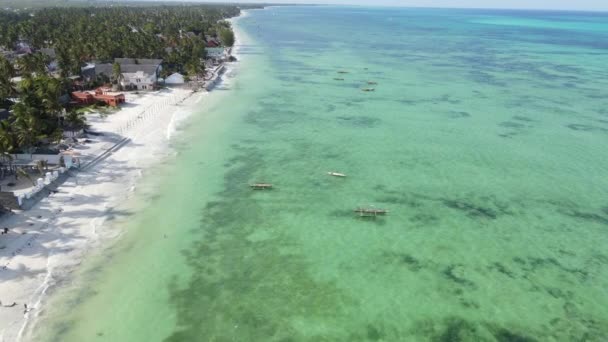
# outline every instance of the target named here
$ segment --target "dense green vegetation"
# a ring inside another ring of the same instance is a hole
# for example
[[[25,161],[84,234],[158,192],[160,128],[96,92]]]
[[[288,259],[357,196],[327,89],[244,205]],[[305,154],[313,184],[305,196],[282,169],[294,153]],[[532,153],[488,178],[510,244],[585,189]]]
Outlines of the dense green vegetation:
[[[60,0],[45,2],[49,7],[40,7],[40,0],[3,2],[0,12],[0,48],[5,51],[18,50],[24,41],[35,51],[45,48],[54,48],[58,71],[50,75],[49,66],[52,58],[40,52],[26,54],[10,60],[0,55],[0,108],[11,109],[12,115],[0,125],[0,153],[6,154],[18,151],[31,151],[37,146],[61,139],[63,131],[79,129],[85,124],[81,112],[69,107],[61,98],[73,90],[68,76],[80,75],[83,66],[88,62],[113,62],[114,58],[126,57],[137,58],[162,58],[164,62],[164,74],[179,71],[190,77],[200,75],[204,70],[206,38],[215,37],[226,46],[232,46],[235,37],[229,24],[225,19],[239,14],[238,6],[187,4],[176,5],[133,3],[124,3],[77,0]],[[117,82],[121,75],[119,65],[115,63],[110,81]],[[21,75],[22,81],[13,83],[10,78]],[[32,8],[24,9],[26,4],[31,4]]]
[[[166,58],[169,65],[180,71],[184,71],[185,66],[204,56],[205,34],[216,35],[219,27],[224,37],[230,29],[222,19],[237,15],[240,10],[234,6],[191,5],[187,6],[119,7],[54,8],[36,9],[29,11],[0,11],[0,46],[15,48],[20,39],[26,39],[33,48],[55,48],[60,69],[67,75],[78,74],[83,63],[93,60],[108,62],[117,57],[158,58]]]

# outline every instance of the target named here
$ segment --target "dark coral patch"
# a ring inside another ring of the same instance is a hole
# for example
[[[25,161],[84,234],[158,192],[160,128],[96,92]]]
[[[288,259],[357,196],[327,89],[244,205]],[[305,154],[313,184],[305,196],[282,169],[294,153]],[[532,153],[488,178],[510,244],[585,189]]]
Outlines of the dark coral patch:
[[[495,339],[499,342],[536,342],[536,339],[522,334],[521,333],[509,330],[502,327],[497,327],[489,326],[488,328],[492,333]]]
[[[510,270],[505,266],[499,262],[495,262],[488,266],[489,271],[490,270],[494,270],[510,278],[516,278],[515,273]]]
[[[340,116],[336,118],[340,121],[338,122],[357,127],[362,127],[369,128],[376,127],[381,121],[380,119],[364,116]]]
[[[464,111],[451,111],[448,113],[448,117],[453,118],[464,118],[469,117],[472,115],[468,112]]]
[[[489,219],[497,219],[498,215],[497,211],[491,208],[484,207],[475,205],[471,203],[461,200],[443,199],[442,202],[447,207],[465,212],[468,216],[476,218]]]
[[[524,116],[513,116],[512,119],[514,120],[526,122],[534,122],[535,120],[529,118]]]
[[[526,127],[525,125],[520,123],[508,121],[507,121],[499,123],[499,126],[508,128],[519,129]]]
[[[461,274],[463,269],[463,265],[452,264],[446,267],[441,273],[444,277],[453,282],[460,285],[472,288],[476,288],[475,283],[467,279]]]
[[[383,332],[376,327],[370,324],[368,324],[366,329],[366,333],[368,340],[373,341],[377,341],[381,340],[385,337],[384,336]]]
[[[410,270],[415,272],[421,270],[423,267],[423,263],[419,260],[409,254],[389,251],[383,252],[383,257],[387,260],[390,265],[395,263],[406,266]]]
[[[608,129],[600,127],[590,125],[580,124],[569,124],[565,126],[576,131],[581,131],[590,132],[594,131],[603,132],[608,132]]]
[[[445,328],[441,334],[433,339],[433,341],[442,342],[448,342],[471,341],[475,340],[478,335],[478,331],[476,326],[469,322],[463,319],[457,318],[451,318],[447,320]]]
[[[594,222],[599,224],[608,225],[608,217],[605,217],[599,214],[593,213],[583,212],[576,210],[561,210],[560,212],[570,217],[587,221]],[[601,211],[606,213],[606,207]]]

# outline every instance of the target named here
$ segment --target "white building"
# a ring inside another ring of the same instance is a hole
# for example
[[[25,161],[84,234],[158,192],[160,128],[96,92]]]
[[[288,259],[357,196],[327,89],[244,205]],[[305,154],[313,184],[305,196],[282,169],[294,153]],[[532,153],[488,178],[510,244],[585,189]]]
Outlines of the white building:
[[[161,64],[163,60],[159,59],[142,59],[120,58],[116,58],[114,62],[120,64],[122,76],[121,85],[124,89],[143,90],[152,90],[156,88],[162,68]],[[99,64],[95,66],[95,72],[97,75],[104,74],[110,78],[112,78],[113,64]]]
[[[126,89],[149,90],[153,90],[156,86],[158,79],[157,75],[154,73],[150,74],[143,71],[137,71],[132,73],[126,72],[122,72],[123,78],[121,82],[121,86]]]

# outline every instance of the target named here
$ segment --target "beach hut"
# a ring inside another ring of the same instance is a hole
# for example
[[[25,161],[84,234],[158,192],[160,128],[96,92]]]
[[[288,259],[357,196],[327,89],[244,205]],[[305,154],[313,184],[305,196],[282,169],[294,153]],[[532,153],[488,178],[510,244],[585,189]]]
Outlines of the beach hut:
[[[181,85],[185,84],[185,81],[184,76],[179,73],[173,73],[172,75],[168,76],[165,80],[165,84],[168,85]]]

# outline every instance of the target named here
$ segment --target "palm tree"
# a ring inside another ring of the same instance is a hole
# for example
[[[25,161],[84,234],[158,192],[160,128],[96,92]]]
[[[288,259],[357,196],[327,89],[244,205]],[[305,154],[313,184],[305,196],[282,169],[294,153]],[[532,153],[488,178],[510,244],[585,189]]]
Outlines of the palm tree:
[[[120,83],[123,79],[123,75],[121,69],[121,67],[119,63],[115,62],[112,66],[112,82],[117,85],[120,89]]]
[[[46,74],[46,72],[48,61],[48,56],[40,53],[33,54],[29,54],[22,57],[17,60],[17,64],[19,69],[22,74],[30,75],[36,73],[34,74],[41,75]]]
[[[41,108],[51,119],[56,120],[57,127],[60,123],[60,115],[63,108],[59,101],[62,91],[62,83],[57,79],[44,76],[45,77],[39,77],[35,79],[35,91],[36,95],[40,101]]]
[[[7,102],[8,99],[14,95],[16,91],[10,79],[14,76],[14,69],[11,63],[7,59],[0,55],[0,106]]]
[[[70,110],[65,117],[65,124],[67,125],[67,129],[71,132],[73,137],[75,131],[84,128],[86,124],[86,119],[84,113],[74,110]]]
[[[13,168],[12,164],[13,158],[12,154],[14,150],[16,141],[15,136],[10,123],[8,120],[2,120],[0,123],[0,154],[3,162],[7,162],[9,166],[9,170],[12,172]]]
[[[13,108],[13,114],[15,119],[13,123],[13,128],[15,135],[17,147],[27,153],[32,154],[38,142],[46,136],[43,133],[43,125],[37,117],[36,114],[36,110],[22,103],[17,103]]]

